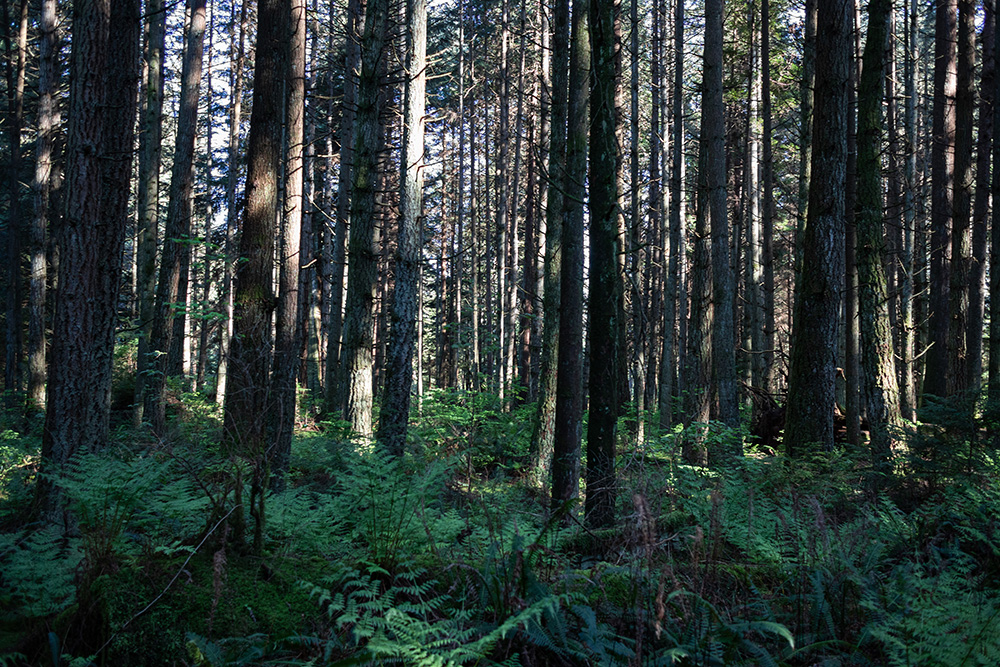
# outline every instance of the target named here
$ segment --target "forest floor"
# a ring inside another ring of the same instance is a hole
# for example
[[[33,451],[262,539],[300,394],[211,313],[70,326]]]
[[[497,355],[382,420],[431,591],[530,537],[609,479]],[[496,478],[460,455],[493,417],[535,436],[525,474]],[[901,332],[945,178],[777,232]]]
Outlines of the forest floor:
[[[718,470],[687,466],[679,457],[682,439],[700,437],[710,448],[746,438],[746,432],[713,425],[656,435],[637,445],[624,434],[618,450],[618,525],[612,530],[583,527],[580,504],[549,513],[547,496],[526,475],[532,405],[507,411],[490,395],[440,392],[427,399],[414,419],[407,457],[396,461],[344,437],[343,424],[301,421],[285,490],[267,496],[260,542],[254,544],[252,516],[244,539],[239,539],[233,500],[253,471],[245,460],[230,460],[219,451],[220,415],[206,397],[179,394],[169,437],[157,440],[122,423],[106,451],[77,458],[53,477],[67,499],[75,527],[68,532],[30,516],[40,445],[40,423],[0,425],[0,665],[1000,665],[1000,458],[985,420],[958,417],[945,405],[931,415],[939,425],[903,432],[892,480],[875,480],[862,449],[794,461],[746,443],[746,457]]]

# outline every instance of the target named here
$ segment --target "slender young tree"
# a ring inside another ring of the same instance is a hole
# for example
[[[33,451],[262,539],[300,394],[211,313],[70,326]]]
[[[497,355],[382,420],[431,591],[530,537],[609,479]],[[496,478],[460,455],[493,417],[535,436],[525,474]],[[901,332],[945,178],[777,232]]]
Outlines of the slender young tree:
[[[847,101],[852,27],[849,0],[829,0],[820,4],[818,18],[814,132],[808,217],[803,234],[803,258],[795,306],[785,436],[785,443],[789,453],[798,454],[809,448],[832,449],[837,336],[840,306],[839,294],[844,274],[844,192],[846,179],[848,108]]]
[[[917,30],[917,0],[913,0],[907,5],[904,0],[905,13],[904,106],[904,149],[906,156],[904,165],[903,214],[903,237],[901,259],[900,295],[901,349],[900,393],[902,417],[909,420],[915,419],[916,401],[916,387],[914,363],[914,350],[916,334],[914,323],[914,247],[916,212],[917,166],[916,64],[917,60],[916,42]]]
[[[419,270],[421,249],[422,197],[424,158],[424,124],[426,89],[427,6],[425,0],[408,0],[406,6],[407,37],[406,68],[407,77],[404,106],[402,169],[402,186],[400,192],[400,217],[397,237],[395,282],[393,296],[390,337],[387,352],[387,366],[378,436],[380,445],[397,457],[404,454],[413,374],[413,359],[419,301]]]
[[[770,49],[770,0],[761,0],[761,42],[763,159],[761,167],[761,186],[763,194],[762,215],[762,249],[761,253],[763,276],[763,348],[760,353],[763,368],[762,391],[769,393],[775,390],[778,374],[775,362],[776,331],[775,314],[774,224],[775,218],[774,173]]]
[[[621,334],[624,320],[623,286],[618,257],[620,252],[617,166],[618,154],[616,100],[616,52],[619,48],[616,2],[595,2],[589,5],[590,40],[592,59],[590,94],[590,149],[589,194],[591,219],[590,238],[590,283],[589,320],[590,388],[601,388],[590,393],[588,429],[585,520],[589,526],[606,527],[614,523],[616,482],[615,463],[616,430],[621,404],[619,395],[623,357]]]

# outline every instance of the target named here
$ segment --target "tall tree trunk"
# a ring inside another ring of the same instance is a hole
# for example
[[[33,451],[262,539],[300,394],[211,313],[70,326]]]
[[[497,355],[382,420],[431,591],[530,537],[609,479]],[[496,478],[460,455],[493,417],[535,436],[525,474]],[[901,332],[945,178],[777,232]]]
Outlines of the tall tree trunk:
[[[749,335],[750,345],[748,349],[750,356],[748,367],[751,387],[761,391],[765,372],[763,351],[764,347],[763,279],[761,227],[761,133],[760,102],[762,83],[763,44],[755,39],[768,28],[765,24],[756,25],[755,7],[751,3],[751,68],[748,85],[749,102],[748,113],[747,152],[745,168],[747,245],[746,250],[746,281],[745,308],[748,316],[743,320],[749,324],[745,336]],[[756,47],[761,46],[759,53]]]
[[[589,329],[590,387],[601,389],[591,393],[589,404],[585,517],[588,526],[609,527],[614,523],[616,490],[615,455],[616,427],[621,407],[619,392],[623,357],[621,334],[624,318],[623,287],[619,264],[618,193],[617,171],[618,149],[616,121],[616,52],[620,46],[617,42],[617,2],[594,2],[589,6],[590,39],[592,55],[589,194],[591,216]]]
[[[838,296],[844,273],[844,193],[846,177],[848,116],[848,89],[851,43],[851,3],[847,0],[829,0],[820,4],[818,16],[815,113],[808,219],[803,234],[803,260],[795,312],[785,434],[785,445],[790,454],[799,454],[810,448],[833,449],[834,381],[840,301]]]
[[[931,159],[931,202],[929,324],[930,347],[927,351],[923,393],[941,397],[947,395],[949,372],[948,348],[953,208],[953,195],[955,174],[957,63],[957,0],[936,0],[936,15],[934,45],[933,139]]]
[[[628,274],[630,292],[632,328],[631,355],[631,379],[636,443],[642,443],[644,439],[644,414],[646,350],[646,327],[644,307],[643,259],[641,226],[639,168],[639,39],[638,0],[630,0],[630,63],[631,69],[630,92],[630,133],[629,156],[630,174]]]
[[[881,486],[891,471],[891,429],[900,423],[899,402],[894,359],[885,268],[886,253],[884,243],[885,231],[882,192],[881,153],[883,141],[883,105],[887,49],[892,0],[873,0],[868,7],[868,28],[858,95],[858,140],[857,189],[858,193],[857,246],[861,356],[864,407],[869,422],[871,450],[877,486]]]
[[[268,375],[270,360],[272,317],[275,299],[272,286],[274,266],[274,238],[280,203],[278,196],[282,143],[281,138],[283,89],[290,26],[285,21],[287,5],[280,0],[259,0],[253,96],[247,150],[247,167],[244,214],[237,261],[234,306],[234,333],[231,343],[223,433],[223,447],[231,455],[248,459],[251,467],[250,515],[255,520],[254,547],[261,550],[264,519],[264,491],[268,476],[266,453],[266,420],[270,410]],[[240,543],[244,538],[245,518],[242,503],[242,479],[237,479],[237,504],[240,508],[232,521],[233,539]]]
[[[188,0],[190,16],[183,60],[178,126],[169,194],[167,218],[155,300],[151,337],[151,354],[156,356],[154,370],[148,377],[144,413],[147,420],[151,422],[154,432],[162,435],[165,430],[165,377],[177,369],[174,363],[179,357],[178,335],[183,336],[183,320],[186,314],[176,305],[186,299],[191,247],[188,242],[191,232],[193,193],[193,169],[200,82],[202,71],[206,0]]]
[[[68,136],[66,217],[58,232],[59,262],[59,285],[53,318],[53,340],[41,458],[53,464],[65,464],[74,454],[95,451],[106,446],[109,428],[111,371],[126,226],[139,64],[140,10],[137,0],[96,0],[79,2],[74,8],[70,95],[70,127]],[[51,513],[61,512],[61,501],[45,479],[36,487],[40,498]]]
[[[909,421],[915,419],[916,401],[916,389],[914,359],[915,329],[914,320],[914,244],[916,215],[917,165],[916,155],[917,127],[916,107],[917,59],[916,39],[917,31],[917,0],[910,0],[909,4],[904,5],[906,9],[904,77],[905,81],[904,88],[905,103],[904,116],[904,150],[905,154],[903,204],[903,234],[900,287],[901,351],[901,416]]]
[[[336,216],[333,237],[332,275],[329,286],[331,296],[327,340],[327,380],[326,411],[334,415],[343,415],[346,403],[346,391],[342,340],[343,329],[344,279],[346,263],[346,250],[352,210],[352,188],[354,177],[355,124],[358,107],[358,79],[362,64],[361,31],[366,14],[363,0],[348,0],[345,33],[344,93],[339,137],[340,147],[340,171],[339,175]]]
[[[284,6],[284,21],[288,28],[286,63],[285,96],[284,214],[276,310],[275,342],[271,381],[271,416],[272,470],[279,481],[288,468],[296,409],[296,379],[304,336],[300,311],[306,307],[305,295],[300,289],[300,258],[308,254],[308,246],[303,246],[302,227],[303,210],[304,162],[306,31],[306,0],[293,0]],[[279,489],[284,482],[277,481]]]
[[[226,195],[227,209],[224,281],[222,288],[223,304],[223,319],[216,387],[216,403],[220,406],[224,404],[227,388],[229,363],[234,325],[233,317],[234,309],[235,235],[239,220],[237,200],[237,187],[239,180],[239,163],[240,129],[242,118],[243,75],[244,59],[244,39],[247,19],[246,2],[241,0],[239,4],[238,28],[235,5],[231,26],[231,48],[236,55],[230,70],[231,79],[228,156],[229,170]]]
[[[844,382],[844,409],[846,424],[846,441],[855,446],[860,444],[861,391],[857,308],[858,304],[858,278],[856,257],[857,235],[856,221],[857,195],[857,133],[856,114],[860,43],[858,9],[857,0],[851,0],[851,14],[853,18],[852,45],[848,87],[848,120],[846,177],[844,210],[845,218],[845,257],[843,314],[844,328],[843,340],[844,350],[843,366]]]
[[[685,252],[685,227],[686,213],[684,195],[685,171],[683,112],[684,78],[684,2],[675,0],[674,35],[674,77],[672,95],[672,151],[670,187],[669,253],[666,284],[663,323],[664,335],[663,358],[661,365],[659,404],[661,428],[669,427],[673,422],[675,407],[673,394],[685,395],[674,391],[674,377],[682,377],[685,385],[689,387],[698,387],[687,382],[689,371],[697,368],[687,354],[687,337],[678,335],[677,321],[683,325],[686,298],[676,298],[675,294],[684,294],[685,288],[682,269]],[[684,371],[679,376],[676,371],[678,351],[684,359]],[[685,415],[689,418],[694,417],[693,405],[685,405]],[[692,323],[701,321],[695,319],[695,300],[692,304]],[[697,236],[696,244],[702,243],[704,237]],[[701,295],[696,289],[692,289],[696,298]],[[695,259],[700,258],[697,244]],[[682,310],[678,314],[678,302]]]
[[[988,398],[991,411],[996,411],[1000,405],[1000,297],[1000,271],[991,271],[989,288],[991,297],[989,313],[990,317],[988,365]],[[1000,267],[1000,228],[994,215],[990,236],[990,255],[989,259],[991,267]],[[993,119],[994,127],[1000,129],[1000,76],[995,76],[992,91],[994,96]],[[992,173],[991,192],[993,202],[1000,202],[1000,169],[994,169]],[[994,165],[1000,165],[1000,141],[994,141],[992,153]],[[994,63],[1000,63],[1000,39],[994,39]]]
[[[46,357],[46,343],[47,263],[46,254],[48,231],[51,226],[52,209],[51,202],[54,146],[60,129],[61,117],[56,97],[59,81],[59,70],[56,65],[59,46],[57,0],[42,0],[39,22],[38,135],[36,146],[36,162],[33,185],[34,195],[34,211],[30,230],[31,260],[29,296],[28,379],[28,400],[39,409],[45,409]]]
[[[761,186],[763,194],[762,218],[762,246],[761,257],[763,273],[763,348],[760,353],[763,372],[761,379],[761,389],[766,393],[775,392],[778,374],[775,362],[776,331],[775,296],[774,239],[775,210],[772,129],[771,75],[770,68],[770,0],[761,0],[761,41],[763,158],[761,177]]]
[[[345,379],[346,397],[346,416],[354,432],[366,438],[372,435],[373,318],[377,283],[377,264],[376,193],[378,189],[378,160],[383,138],[380,129],[380,112],[384,100],[379,90],[380,61],[385,58],[388,0],[369,0],[365,13],[365,26],[361,42],[362,50],[352,168],[352,194],[350,211],[349,272],[344,323],[342,367]]]
[[[662,327],[662,308],[665,297],[665,290],[662,283],[666,258],[665,247],[668,241],[663,222],[664,216],[663,177],[666,171],[666,163],[661,167],[664,150],[663,130],[666,119],[661,113],[663,105],[663,76],[665,72],[663,37],[666,32],[662,12],[662,1],[655,0],[652,9],[652,24],[650,69],[651,91],[651,118],[649,132],[649,216],[648,228],[655,239],[648,255],[647,292],[651,303],[647,320],[649,327],[649,370],[646,376],[647,407],[652,407],[655,400],[659,415],[658,427],[664,421],[663,406],[659,406],[658,386],[666,347],[671,344],[670,331]]]
[[[800,83],[800,138],[798,192],[796,234],[795,243],[795,269],[796,277],[801,272],[802,260],[804,249],[802,244],[807,217],[811,186],[811,171],[813,147],[814,107],[816,76],[818,0],[805,0],[802,69],[802,77]]]
[[[426,78],[427,7],[425,0],[408,0],[406,6],[407,35],[406,68],[407,77],[404,108],[402,168],[402,186],[400,192],[400,219],[398,227],[395,281],[390,336],[387,352],[388,359],[378,437],[380,445],[395,456],[404,454],[413,374],[413,358],[418,312],[420,249],[422,217],[422,194],[424,159],[424,126]]]
[[[715,389],[718,417],[724,423],[733,427],[738,425],[739,417],[736,386],[734,299],[734,280],[731,266],[727,207],[726,176],[725,115],[723,93],[723,0],[710,0],[706,6],[706,26],[702,112],[707,154],[706,167],[707,202],[709,207],[712,254],[712,299],[714,310],[712,325],[712,384]],[[709,452],[712,457],[728,458],[731,454],[740,452]]]
[[[569,49],[569,0],[555,0],[552,15],[551,91],[549,100],[550,120],[550,138],[546,193],[546,225],[545,258],[543,273],[543,326],[538,411],[532,437],[531,467],[536,485],[547,477],[552,458],[557,394],[556,383],[558,363],[560,292],[560,282],[562,258],[563,186],[566,155],[566,137]]]
[[[949,291],[948,378],[946,389],[948,395],[964,394],[969,386],[969,365],[967,345],[971,267],[971,214],[974,171],[972,157],[975,96],[975,62],[976,56],[975,33],[975,2],[971,0],[959,0],[958,70],[957,74],[955,155],[954,164],[953,227],[951,241],[951,283]]]
[[[982,383],[983,365],[983,343],[986,285],[987,219],[989,215],[991,154],[994,138],[994,107],[997,103],[995,87],[995,32],[996,16],[994,0],[984,0],[985,16],[982,34],[982,48],[983,58],[981,76],[979,114],[979,130],[977,148],[976,182],[972,237],[972,257],[969,274],[969,310],[967,331],[968,367],[968,387],[978,390]]]
[[[20,0],[18,16],[16,41],[12,46],[11,25],[8,8],[9,1],[5,0],[3,4],[4,38],[7,57],[6,77],[7,91],[7,130],[10,153],[7,169],[9,203],[7,225],[7,274],[5,389],[12,394],[21,391],[22,333],[22,288],[21,271],[22,215],[20,173],[21,164],[21,136],[23,124],[23,106],[27,34],[28,0]]]
[[[202,262],[201,297],[198,304],[199,311],[207,313],[210,307],[213,249],[211,230],[214,216],[213,189],[213,180],[214,157],[212,147],[212,131],[214,124],[213,111],[214,95],[212,83],[213,29],[216,11],[210,9],[207,26],[208,37],[205,86],[206,91],[205,136],[205,189],[204,233],[202,239]],[[193,387],[195,391],[203,390],[208,362],[208,351],[211,333],[215,325],[214,319],[207,317],[198,317],[199,337],[196,371]]]
[[[583,412],[583,335],[584,301],[583,285],[584,269],[584,212],[583,207],[587,169],[587,92],[590,79],[591,41],[589,33],[587,0],[573,0],[569,70],[565,169],[562,180],[563,204],[561,239],[562,255],[560,281],[560,306],[554,442],[552,465],[552,509],[557,510],[566,502],[578,496]]]

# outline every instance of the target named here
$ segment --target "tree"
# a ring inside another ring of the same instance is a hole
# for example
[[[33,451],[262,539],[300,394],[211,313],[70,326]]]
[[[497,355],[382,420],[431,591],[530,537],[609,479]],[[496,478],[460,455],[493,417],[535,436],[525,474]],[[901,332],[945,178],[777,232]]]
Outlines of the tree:
[[[802,243],[802,263],[794,314],[785,439],[786,449],[794,455],[812,447],[830,450],[833,445],[833,420],[837,338],[840,303],[839,295],[844,273],[844,205],[847,153],[847,90],[850,62],[851,17],[849,0],[831,0],[820,4],[818,18],[814,132],[808,212]]]
[[[304,127],[306,84],[306,0],[292,0],[286,4],[284,21],[288,28],[286,63],[285,98],[284,214],[281,229],[282,237],[280,246],[281,260],[276,308],[275,344],[271,382],[272,424],[273,470],[279,476],[286,471],[289,463],[296,408],[295,378],[298,370],[305,333],[300,320],[300,308],[306,308],[305,294],[300,290],[300,258],[308,253],[308,247],[302,244],[304,169]]]
[[[139,8],[137,0],[82,0],[76,4],[72,26],[73,42],[71,59],[70,118],[67,153],[67,192],[65,220],[58,230],[59,284],[53,317],[53,338],[41,458],[48,464],[63,465],[75,454],[96,451],[106,446],[109,428],[111,369],[127,214],[121,206],[129,191],[134,119],[138,78]],[[39,498],[51,513],[61,511],[60,500],[45,479],[37,487]]]
[[[951,242],[955,167],[956,114],[955,101],[957,86],[957,0],[936,0],[935,11],[933,115],[931,158],[931,201],[929,323],[930,347],[927,352],[923,393],[942,397],[947,395],[950,285]]]
[[[386,26],[389,12],[387,0],[369,0],[366,8],[356,114],[352,171],[352,190],[348,252],[349,272],[346,301],[341,369],[345,374],[346,416],[354,432],[364,437],[372,436],[372,417],[374,321],[373,317],[378,264],[377,260],[376,195],[378,188],[378,156],[381,150],[380,113],[385,101],[379,90],[379,76],[386,46]]]
[[[178,114],[178,126],[169,193],[167,218],[153,314],[151,353],[156,358],[147,385],[144,413],[156,433],[162,435],[165,429],[165,378],[174,368],[179,356],[176,338],[183,338],[183,328],[177,325],[176,319],[186,317],[184,301],[187,293],[191,248],[190,244],[193,195],[193,170],[206,18],[206,0],[188,0],[189,21],[182,68],[180,102]]]
[[[395,285],[393,295],[391,330],[387,352],[388,360],[378,437],[381,446],[398,457],[404,452],[413,373],[413,357],[418,311],[419,270],[421,255],[422,195],[424,160],[424,125],[426,86],[427,9],[425,0],[408,0],[406,7],[407,33],[406,68],[407,76],[404,113],[402,166],[402,185],[400,195],[400,219],[398,227]]]
[[[590,77],[591,47],[587,0],[575,0],[573,5],[570,53],[568,124],[566,132],[566,152],[562,202],[563,206],[561,231],[562,255],[560,281],[560,304],[555,426],[552,466],[552,509],[557,510],[567,501],[578,496],[583,409],[584,212],[583,207],[587,166],[587,94]]]
[[[270,412],[268,375],[274,297],[272,287],[275,225],[279,211],[278,185],[282,145],[283,91],[289,28],[285,20],[287,5],[281,0],[259,0],[257,17],[257,38],[253,98],[247,149],[247,168],[244,215],[238,254],[234,303],[234,328],[229,365],[223,429],[223,447],[231,455],[249,459],[252,470],[250,513],[256,519],[254,540],[255,548],[261,549],[264,517],[264,493],[267,476],[266,417]],[[233,519],[233,539],[239,542],[244,539],[245,523],[242,507],[242,480],[237,479],[237,503],[240,507]]]
[[[869,421],[871,449],[876,472],[885,475],[890,474],[891,440],[889,429],[900,422],[899,401],[888,306],[885,251],[881,164],[882,132],[884,127],[882,110],[891,5],[891,0],[872,0],[868,10],[868,28],[861,78],[859,84],[857,190],[858,194],[857,235],[857,262],[859,278],[859,302],[861,365],[863,372],[862,393],[865,411]]]
[[[615,443],[617,422],[621,405],[619,393],[623,352],[621,334],[624,319],[623,286],[618,259],[620,250],[617,171],[618,149],[616,121],[616,69],[618,5],[612,2],[592,2],[589,7],[590,39],[592,58],[590,94],[590,211],[591,215],[589,329],[590,371],[589,386],[602,389],[591,393],[588,427],[585,518],[589,526],[605,527],[613,524],[615,511]]]

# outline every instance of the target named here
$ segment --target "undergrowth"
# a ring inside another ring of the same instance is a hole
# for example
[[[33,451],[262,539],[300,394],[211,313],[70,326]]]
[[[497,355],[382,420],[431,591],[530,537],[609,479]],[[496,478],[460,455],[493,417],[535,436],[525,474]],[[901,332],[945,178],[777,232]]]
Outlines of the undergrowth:
[[[620,447],[618,525],[599,532],[582,527],[573,502],[551,515],[546,498],[520,479],[527,452],[526,419],[487,395],[441,392],[422,405],[406,457],[397,460],[346,439],[336,423],[297,434],[286,489],[268,498],[263,549],[255,553],[230,540],[229,521],[236,497],[232,463],[218,449],[218,416],[202,397],[182,394],[171,440],[153,442],[140,433],[121,431],[108,451],[79,457],[51,478],[68,503],[70,521],[59,527],[33,518],[28,510],[38,471],[38,432],[10,430],[0,433],[0,665],[621,665],[1000,665],[1000,502],[992,419],[970,417],[914,426],[900,437],[894,480],[878,496],[871,491],[871,466],[862,450],[793,461],[746,443],[746,457],[712,470],[685,464],[681,455],[685,439],[698,438],[709,447],[737,447],[747,434],[715,425],[667,433]]]

